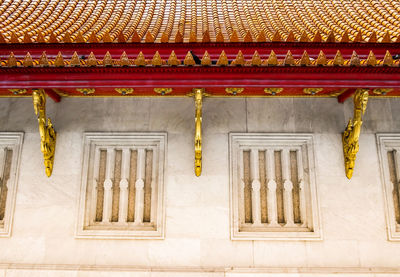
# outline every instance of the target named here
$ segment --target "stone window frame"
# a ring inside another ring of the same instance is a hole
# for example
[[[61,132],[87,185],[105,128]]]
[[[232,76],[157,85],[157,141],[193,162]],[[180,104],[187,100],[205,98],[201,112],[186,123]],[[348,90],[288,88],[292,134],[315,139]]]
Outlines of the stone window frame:
[[[322,240],[322,234],[319,201],[316,182],[316,173],[314,149],[314,136],[310,134],[282,133],[229,133],[229,140],[230,186],[230,231],[232,240],[279,240],[288,241],[292,240],[297,241]],[[302,144],[306,145],[309,168],[309,180],[308,184],[309,188],[309,200],[307,204],[312,223],[310,227],[310,231],[304,232],[300,227],[298,231],[293,230],[289,231],[282,228],[282,231],[252,231],[240,232],[239,206],[238,202],[239,196],[237,178],[233,177],[237,172],[237,167],[238,147],[242,141],[250,145],[258,146],[261,145],[273,147],[273,143],[278,143],[281,145],[290,147],[294,144]]]
[[[163,132],[151,132],[147,133],[135,132],[124,132],[120,133],[108,132],[88,132],[84,134],[84,141],[82,167],[82,174],[81,185],[79,189],[78,206],[78,219],[76,227],[75,237],[79,239],[164,239],[165,233],[165,206],[164,179],[166,168],[167,146],[167,133]],[[126,140],[137,141],[145,145],[146,142],[158,143],[158,164],[157,195],[156,230],[141,230],[133,228],[126,230],[118,230],[105,227],[104,229],[85,229],[88,216],[91,211],[86,202],[86,195],[88,183],[88,174],[91,143],[98,143],[99,146],[110,144],[116,145],[118,142],[126,144]]]
[[[388,151],[391,150],[400,149],[400,133],[377,133],[376,136],[377,145],[379,160],[382,186],[383,192],[387,234],[389,241],[400,241],[400,224],[396,220],[394,202],[392,191],[393,191],[393,186],[390,177],[388,157]],[[400,170],[400,165],[397,166],[396,172]]]
[[[7,182],[7,188],[8,188],[6,201],[5,206],[5,212],[4,217],[0,226],[0,237],[11,237],[12,228],[15,206],[16,196],[19,174],[21,160],[22,146],[23,142],[24,134],[23,132],[0,132],[0,145],[3,145],[13,149],[13,153],[11,163],[10,173],[10,177]]]

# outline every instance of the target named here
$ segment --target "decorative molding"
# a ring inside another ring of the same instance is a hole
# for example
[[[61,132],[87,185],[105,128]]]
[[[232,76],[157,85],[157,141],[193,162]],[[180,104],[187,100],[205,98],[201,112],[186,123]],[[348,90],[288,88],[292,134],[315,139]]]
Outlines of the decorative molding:
[[[20,131],[15,133],[0,133],[0,210],[0,237],[10,237],[11,233],[17,188],[20,164],[20,158],[24,134]]]
[[[231,213],[231,239],[236,240],[320,240],[322,236],[320,225],[319,209],[315,177],[315,169],[313,143],[313,136],[308,134],[289,134],[231,133],[229,137],[230,147],[230,193]]]
[[[85,133],[84,138],[84,146],[82,176],[82,182],[80,190],[79,208],[76,238],[130,239],[164,239],[164,175],[167,137],[166,133]]]
[[[304,88],[303,90],[304,94],[313,95],[315,95],[323,91],[325,89],[321,88]]]
[[[172,93],[173,89],[171,88],[154,88],[154,92],[156,92],[158,94],[164,95]]]
[[[244,88],[225,88],[225,90],[228,94],[237,95],[243,92],[244,90]]]
[[[400,241],[400,201],[399,203],[400,195],[400,133],[387,133],[385,134],[377,134],[376,136],[379,160],[380,162],[381,178],[383,187],[386,219],[388,236],[388,240],[393,241]]]
[[[134,89],[132,88],[115,88],[115,91],[123,95],[128,95],[133,93],[134,91]]]
[[[284,89],[282,88],[265,88],[264,91],[266,94],[270,94],[274,96],[281,93]]]
[[[81,93],[85,95],[93,94],[95,93],[95,89],[93,88],[77,88],[76,90]]]

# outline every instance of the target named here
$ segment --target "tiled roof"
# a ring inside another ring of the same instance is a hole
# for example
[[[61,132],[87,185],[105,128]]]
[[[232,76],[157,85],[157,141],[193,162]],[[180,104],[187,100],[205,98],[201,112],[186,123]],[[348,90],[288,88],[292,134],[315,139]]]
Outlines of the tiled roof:
[[[257,0],[61,0],[0,0],[0,42],[82,42],[86,41],[93,42],[195,42],[250,41],[329,41],[358,41],[383,42],[400,41],[400,0]]]

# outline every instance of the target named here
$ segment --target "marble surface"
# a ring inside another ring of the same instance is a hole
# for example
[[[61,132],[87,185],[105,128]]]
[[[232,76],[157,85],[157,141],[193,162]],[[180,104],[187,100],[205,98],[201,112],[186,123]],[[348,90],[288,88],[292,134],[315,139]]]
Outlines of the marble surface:
[[[329,276],[339,272],[341,276],[400,276],[400,243],[387,241],[384,203],[375,138],[377,132],[400,132],[400,99],[370,99],[364,122],[353,180],[347,180],[344,173],[341,135],[352,112],[351,100],[339,105],[336,99],[242,98],[231,99],[205,98],[203,114],[203,175],[199,178],[195,178],[193,170],[194,102],[189,98],[74,98],[64,99],[59,103],[48,102],[48,112],[58,133],[53,175],[50,179],[45,176],[37,124],[30,98],[10,99],[3,97],[0,101],[0,131],[25,131],[25,136],[21,159],[21,166],[11,238],[0,238],[0,276],[163,276],[236,276],[318,276]],[[315,134],[316,171],[323,240],[314,242],[272,241],[231,241],[229,235],[229,171],[228,132],[272,132],[287,133],[306,132]],[[168,132],[167,167],[165,171],[166,229],[163,241],[75,239],[74,233],[77,216],[77,203],[81,173],[83,132],[127,132]],[[320,271],[319,268],[334,268]],[[257,270],[250,273],[247,269]],[[354,269],[350,274],[348,268]]]

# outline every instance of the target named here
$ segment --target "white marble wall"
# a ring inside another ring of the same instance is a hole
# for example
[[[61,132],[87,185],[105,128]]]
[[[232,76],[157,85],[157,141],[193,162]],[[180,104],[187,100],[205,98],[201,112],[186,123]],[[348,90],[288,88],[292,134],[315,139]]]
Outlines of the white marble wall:
[[[325,276],[336,273],[342,276],[400,276],[400,242],[389,242],[387,238],[383,197],[375,138],[375,132],[400,132],[400,99],[370,100],[364,122],[359,153],[352,181],[345,178],[341,141],[341,134],[352,112],[352,103],[338,104],[336,99],[303,99],[211,98],[205,99],[203,113],[203,175],[199,178],[195,178],[193,168],[194,104],[191,98],[68,98],[56,104],[48,100],[48,112],[58,133],[54,170],[51,178],[47,178],[44,171],[37,124],[30,98],[10,99],[3,97],[0,101],[0,131],[25,131],[25,137],[22,150],[20,176],[18,185],[12,237],[0,239],[0,276],[186,276]],[[229,183],[228,132],[298,132],[315,134],[316,169],[323,237],[322,241],[297,242],[273,241],[231,241],[229,235]],[[168,132],[167,167],[165,173],[166,213],[166,240],[99,240],[74,238],[75,225],[77,218],[77,202],[80,183],[83,135],[87,131],[162,131]]]

